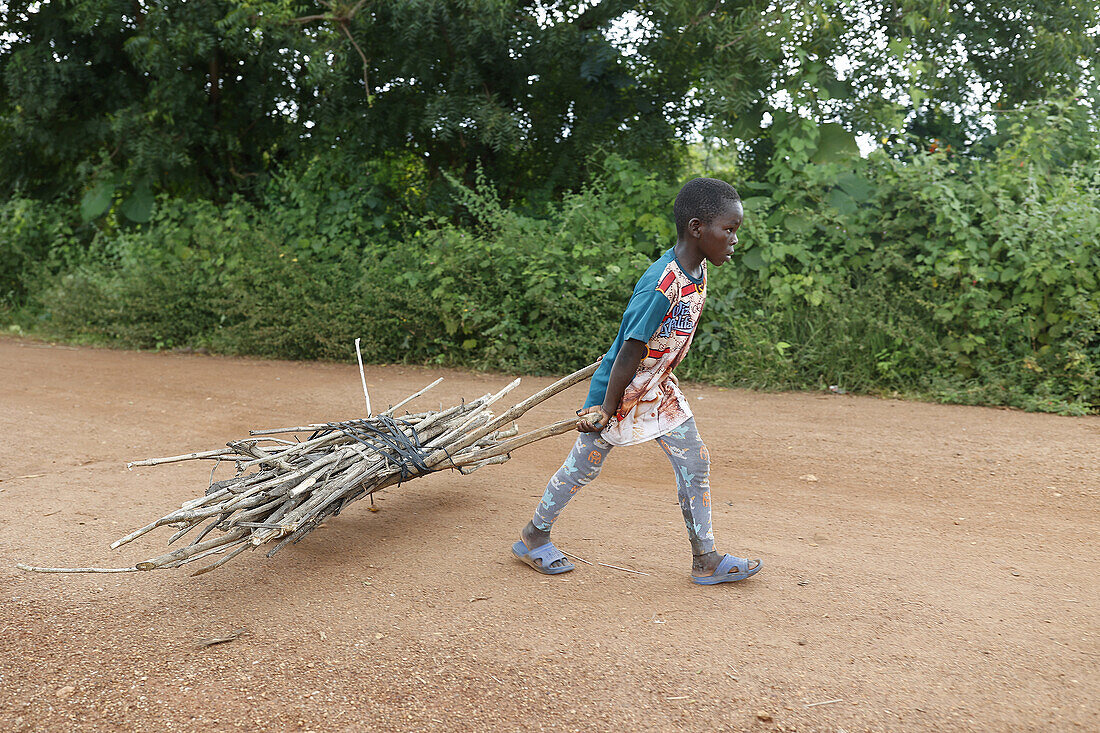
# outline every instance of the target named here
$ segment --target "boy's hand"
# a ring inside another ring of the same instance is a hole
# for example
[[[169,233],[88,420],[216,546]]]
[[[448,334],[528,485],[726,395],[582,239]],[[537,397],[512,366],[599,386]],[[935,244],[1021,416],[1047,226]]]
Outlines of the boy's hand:
[[[579,419],[577,425],[577,430],[581,432],[600,432],[606,427],[610,419],[610,415],[603,410],[601,406],[593,406],[577,412]]]

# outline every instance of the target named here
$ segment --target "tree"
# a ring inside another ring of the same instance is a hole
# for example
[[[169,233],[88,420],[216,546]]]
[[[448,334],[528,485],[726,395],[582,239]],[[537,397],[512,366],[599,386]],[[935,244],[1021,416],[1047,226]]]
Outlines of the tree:
[[[291,119],[278,109],[279,102],[294,98],[293,75],[282,70],[287,55],[295,51],[294,37],[271,38],[231,19],[241,8],[234,2],[152,3],[139,0],[84,0],[62,3],[42,3],[19,0],[0,9],[0,22],[14,36],[0,50],[0,174],[16,188],[48,198],[95,184],[102,191],[139,192],[144,201],[152,187],[204,197],[236,188],[279,156],[297,132]]]
[[[12,36],[0,44],[0,174],[17,188],[40,196],[83,195],[88,216],[124,196],[138,220],[155,189],[208,198],[243,192],[279,164],[335,154],[345,161],[367,161],[398,152],[421,159],[432,179],[447,171],[470,180],[479,166],[511,199],[545,199],[584,182],[593,154],[612,151],[675,177],[687,143],[703,136],[738,145],[758,171],[767,171],[788,122],[819,127],[812,142],[823,155],[853,149],[852,135],[911,133],[961,146],[986,133],[988,112],[1078,89],[1092,80],[1098,21],[1097,6],[1081,1],[1010,0],[995,7],[941,0],[897,0],[886,4],[857,0],[641,0],[214,0],[157,4],[144,0],[80,0],[46,3],[17,0],[0,7],[0,20]]]
[[[785,32],[786,61],[777,68],[762,111],[788,110],[818,121],[836,121],[852,132],[881,136],[908,133],[926,141],[963,148],[993,131],[990,115],[1038,100],[1082,95],[1091,96],[1095,120],[1095,64],[1100,36],[1100,6],[1086,1],[1048,2],[1041,0],[1011,0],[1007,3],[989,4],[940,0],[897,0],[884,4],[861,0],[782,3],[791,21]],[[744,130],[727,124],[729,117],[717,116],[717,132],[735,137]]]

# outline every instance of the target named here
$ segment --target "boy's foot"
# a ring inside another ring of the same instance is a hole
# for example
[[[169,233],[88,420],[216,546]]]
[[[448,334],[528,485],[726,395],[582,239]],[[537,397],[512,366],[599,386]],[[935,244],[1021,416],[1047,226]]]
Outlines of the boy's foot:
[[[712,577],[726,556],[713,551],[705,554],[693,556],[693,560],[692,575],[697,578]],[[754,573],[761,563],[759,560],[748,560],[747,569],[742,568],[742,572]],[[728,572],[734,574],[738,572],[737,567],[731,567]]]
[[[521,531],[521,538],[528,550],[538,548],[550,542],[550,532],[536,528],[532,522],[529,522]],[[553,561],[546,568],[555,568],[564,567],[570,564],[566,558]],[[535,559],[533,562],[540,567],[542,567],[542,563],[540,559]]]

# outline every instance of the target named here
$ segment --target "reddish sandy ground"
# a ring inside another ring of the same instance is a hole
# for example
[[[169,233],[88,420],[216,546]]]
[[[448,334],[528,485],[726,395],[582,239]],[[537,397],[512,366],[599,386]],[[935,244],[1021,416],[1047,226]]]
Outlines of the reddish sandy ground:
[[[210,463],[126,470],[126,460],[214,448],[255,428],[356,417],[362,400],[357,370],[351,366],[80,349],[2,338],[0,355],[0,726],[4,730],[654,730],[943,731],[1100,730],[1100,558],[1100,420],[832,395],[754,393],[691,385],[685,387],[714,460],[715,525],[720,549],[765,559],[765,570],[747,582],[706,588],[688,582],[688,545],[667,461],[654,445],[617,450],[600,479],[579,495],[554,529],[558,545],[581,557],[636,569],[645,576],[587,564],[564,576],[546,578],[517,563],[507,551],[573,439],[565,435],[522,450],[509,463],[465,476],[445,472],[386,492],[376,514],[360,503],[273,559],[246,555],[214,573],[193,579],[182,570],[143,574],[66,576],[23,573],[14,564],[124,565],[160,553],[167,531],[112,552],[108,543],[205,489]],[[367,370],[375,404],[395,401],[441,375],[447,378],[422,407],[478,396],[506,384],[505,376],[393,366]],[[528,415],[527,429],[567,415],[583,397],[579,386]],[[244,628],[236,641],[202,648],[200,640]],[[530,377],[515,394],[528,394],[551,380]]]

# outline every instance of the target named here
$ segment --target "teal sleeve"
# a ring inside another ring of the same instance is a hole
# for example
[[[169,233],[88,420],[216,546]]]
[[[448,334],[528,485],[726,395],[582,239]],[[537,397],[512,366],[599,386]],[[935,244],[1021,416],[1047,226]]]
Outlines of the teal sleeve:
[[[612,367],[622,345],[626,340],[633,339],[646,343],[656,334],[661,324],[671,307],[668,298],[657,289],[639,288],[632,296],[624,313],[619,333],[591,380],[590,389],[584,404],[584,408],[603,404]]]
[[[623,317],[620,333],[622,340],[634,339],[646,343],[656,334],[662,322],[669,312],[671,305],[667,297],[658,290],[654,289],[634,294],[629,302]]]
[[[591,380],[590,389],[584,404],[584,408],[603,404],[612,367],[624,340],[633,339],[646,343],[656,334],[672,306],[669,300],[657,287],[668,266],[674,259],[674,250],[670,248],[664,255],[649,266],[635,285],[623,316],[618,333]]]

